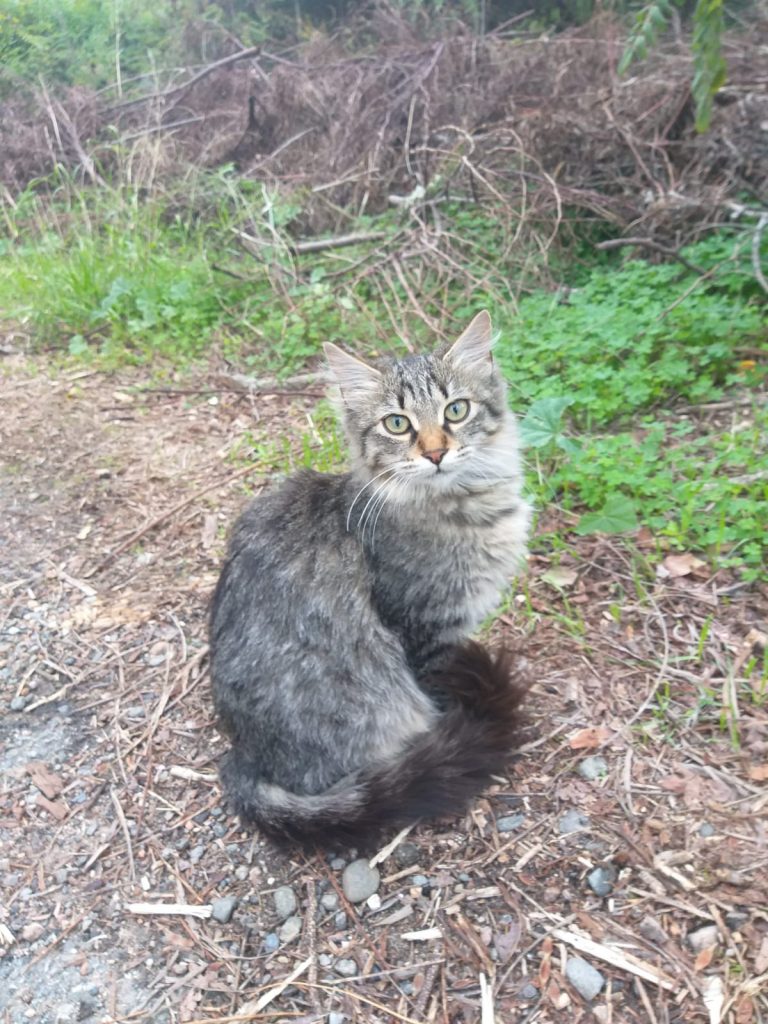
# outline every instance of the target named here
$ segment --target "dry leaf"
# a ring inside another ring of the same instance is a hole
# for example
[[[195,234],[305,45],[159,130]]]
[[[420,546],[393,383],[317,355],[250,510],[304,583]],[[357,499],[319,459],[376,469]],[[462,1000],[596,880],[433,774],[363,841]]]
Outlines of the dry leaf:
[[[758,976],[768,971],[768,936],[764,936],[762,940],[760,948],[755,958],[755,971]]]
[[[702,560],[690,553],[679,555],[669,555],[665,557],[661,565],[666,570],[666,574],[674,578],[686,576],[692,574],[709,576],[709,571],[706,563]]]
[[[703,971],[709,966],[713,958],[715,952],[716,946],[712,945],[701,950],[697,955],[695,959],[694,966],[696,971]]]
[[[750,1024],[754,1019],[754,1005],[750,996],[746,995],[737,1003],[735,1014],[736,1024]]]
[[[748,776],[751,781],[768,781],[768,762],[767,764],[751,766],[748,771]]]
[[[554,567],[541,574],[540,579],[545,582],[558,589],[563,589],[572,586],[576,581],[578,577],[577,571],[563,567]]]
[[[25,770],[38,790],[47,798],[52,800],[63,790],[63,781],[58,775],[50,771],[44,763],[39,761],[32,761],[25,766]]]
[[[582,729],[575,733],[569,740],[569,745],[573,750],[592,749],[597,748],[610,739],[612,735],[611,731],[603,726],[595,726]]]

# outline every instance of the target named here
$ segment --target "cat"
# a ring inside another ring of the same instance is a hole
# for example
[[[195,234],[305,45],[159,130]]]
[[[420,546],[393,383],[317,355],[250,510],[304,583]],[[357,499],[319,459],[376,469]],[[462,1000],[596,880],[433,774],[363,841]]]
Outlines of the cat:
[[[506,764],[517,735],[525,686],[520,662],[507,653],[493,655],[466,639],[493,610],[525,555],[530,509],[523,497],[515,420],[507,406],[505,385],[491,355],[493,336],[489,313],[480,312],[449,350],[371,365],[326,342],[324,349],[335,382],[351,454],[351,471],[336,475],[302,471],[251,503],[237,521],[212,602],[210,624],[211,675],[216,713],[232,744],[221,765],[222,784],[240,818],[276,838],[324,844],[340,838],[352,842],[385,828],[462,810]]]

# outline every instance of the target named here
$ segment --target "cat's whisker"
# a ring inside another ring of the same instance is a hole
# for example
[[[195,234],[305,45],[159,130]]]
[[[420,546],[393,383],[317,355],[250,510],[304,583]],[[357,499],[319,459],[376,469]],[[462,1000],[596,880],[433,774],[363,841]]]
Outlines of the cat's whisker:
[[[392,472],[392,467],[387,467],[387,468],[367,481],[355,496],[349,508],[346,519],[346,531],[349,532],[350,526],[350,520],[353,509],[358,500],[365,490],[383,476],[388,473]]]
[[[370,497],[363,510],[357,524],[358,531],[362,530],[361,537],[364,538],[365,531],[365,527],[370,516],[376,506],[376,499],[387,487],[392,480],[385,480],[374,492]],[[369,513],[369,507],[371,510]]]
[[[379,508],[373,523],[371,538],[371,550],[375,552],[375,536],[376,528],[380,515],[388,501],[397,496],[401,488],[405,488],[405,482],[402,477],[396,477],[394,482],[395,486],[385,495],[384,500],[380,503]]]

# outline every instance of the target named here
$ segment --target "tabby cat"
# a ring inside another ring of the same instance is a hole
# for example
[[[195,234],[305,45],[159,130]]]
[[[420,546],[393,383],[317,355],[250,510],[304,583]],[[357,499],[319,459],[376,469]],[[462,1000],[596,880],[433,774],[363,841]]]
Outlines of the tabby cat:
[[[232,745],[221,766],[222,784],[242,819],[277,837],[308,841],[351,840],[385,827],[462,809],[506,763],[518,728],[523,685],[511,655],[493,655],[466,639],[494,608],[511,575],[523,562],[530,509],[523,499],[514,417],[508,410],[504,384],[491,356],[492,330],[488,312],[481,312],[448,351],[370,365],[328,343],[324,347],[338,390],[351,452],[351,471],[334,476],[303,470],[251,504],[236,523],[211,608],[211,668],[215,707]]]

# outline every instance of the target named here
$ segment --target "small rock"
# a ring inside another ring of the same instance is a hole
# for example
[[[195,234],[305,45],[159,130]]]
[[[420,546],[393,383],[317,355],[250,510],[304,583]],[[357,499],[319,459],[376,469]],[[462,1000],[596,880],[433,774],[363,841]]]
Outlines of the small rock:
[[[711,823],[707,822],[703,822],[699,827],[699,835],[704,838],[708,838],[713,836],[716,832],[715,827]]]
[[[366,859],[358,859],[349,864],[344,870],[342,877],[342,885],[346,898],[353,903],[360,903],[376,892],[380,883],[380,875],[378,869],[370,867]]]
[[[273,894],[273,900],[278,917],[282,920],[284,920],[294,914],[297,908],[297,899],[294,891],[290,886],[284,885],[276,889]]]
[[[525,821],[525,814],[515,814],[496,818],[496,824],[497,830],[502,833],[511,832],[521,827]]]
[[[334,917],[334,925],[337,931],[342,931],[347,928],[348,920],[346,912],[342,910],[336,913]]]
[[[249,875],[249,868],[245,865],[241,865],[236,868],[234,873],[236,879],[240,881],[244,881],[248,879]]]
[[[22,940],[33,942],[43,934],[44,928],[42,924],[38,922],[33,922],[24,926],[21,933]]]
[[[408,879],[410,886],[424,887],[429,885],[429,880],[426,875],[420,874],[415,874]]]
[[[327,954],[320,954],[318,957],[318,963],[323,967],[327,968],[331,966],[332,962],[332,957]]]
[[[538,998],[539,994],[539,990],[536,986],[529,982],[522,987],[518,993],[518,998],[525,1000],[532,1000]]]
[[[719,930],[717,926],[713,924],[704,926],[687,934],[687,941],[692,950],[697,953],[716,945],[719,938]]]
[[[55,870],[53,874],[54,880],[57,884],[61,885],[65,884],[68,880],[69,874],[69,870],[66,868],[60,868]]]
[[[725,919],[728,928],[735,931],[739,930],[749,918],[749,914],[744,912],[737,911],[733,911],[726,914]]]
[[[596,867],[587,877],[588,885],[598,896],[603,897],[607,896],[612,890],[618,874],[612,865]]]
[[[229,922],[237,905],[237,899],[234,897],[221,897],[212,901],[212,918],[218,922],[224,924]]]
[[[197,845],[189,854],[189,860],[192,864],[196,864],[201,860],[205,853],[205,847],[201,845]]]
[[[336,973],[344,977],[352,977],[357,975],[358,969],[356,962],[350,959],[342,959],[337,961],[334,969]]]
[[[645,915],[638,924],[638,928],[640,932],[648,941],[658,945],[662,945],[668,941],[668,936],[658,921],[650,915]]]
[[[419,862],[420,854],[420,849],[415,843],[409,842],[402,842],[396,849],[393,856],[396,863],[400,868],[404,868],[412,866]]]
[[[585,1000],[589,1001],[595,998],[603,988],[605,980],[602,974],[588,962],[578,957],[570,957],[567,962],[565,973],[568,980]]]
[[[382,903],[381,898],[377,893],[373,893],[366,901],[366,905],[373,911],[378,911],[381,907]]]
[[[276,951],[279,947],[279,939],[277,934],[273,932],[266,934],[262,944],[265,952],[270,953]]]
[[[342,871],[346,865],[346,861],[342,858],[333,858],[330,862],[330,867],[335,871]]]
[[[560,818],[558,822],[558,829],[561,835],[567,834],[579,831],[588,828],[590,824],[590,820],[588,816],[574,808],[564,813]]]
[[[347,1019],[346,1015],[339,1012],[333,1011],[328,1014],[328,1024],[343,1024]]]
[[[12,712],[22,712],[27,703],[27,698],[23,696],[16,696],[9,703],[9,707]]]
[[[581,761],[577,769],[578,773],[585,779],[589,781],[594,781],[608,774],[608,763],[604,758],[598,755],[592,755]]]
[[[298,916],[289,916],[283,923],[278,931],[278,935],[281,943],[286,944],[294,940],[301,933],[302,927],[302,919]]]
[[[329,911],[334,911],[338,909],[339,901],[338,895],[335,893],[327,893],[321,896],[320,902],[323,908]]]

